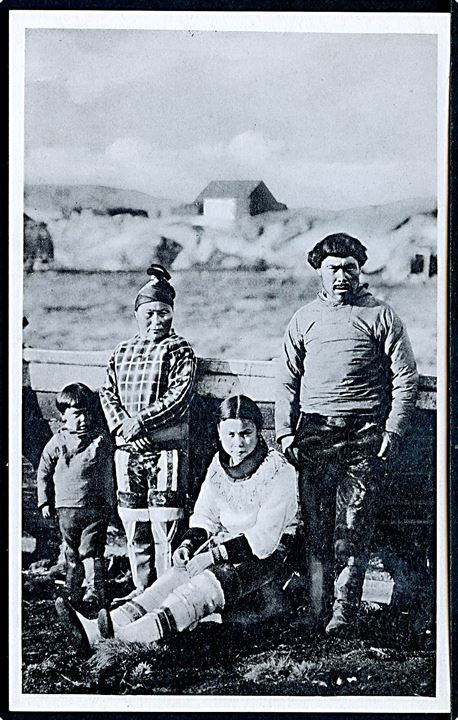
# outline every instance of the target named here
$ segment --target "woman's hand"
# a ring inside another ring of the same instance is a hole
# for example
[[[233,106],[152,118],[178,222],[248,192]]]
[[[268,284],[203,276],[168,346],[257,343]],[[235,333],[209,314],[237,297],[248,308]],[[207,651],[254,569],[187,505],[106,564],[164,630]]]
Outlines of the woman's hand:
[[[207,568],[214,564],[214,557],[212,551],[206,551],[194,556],[188,563],[186,567],[189,575],[192,577],[202,572]]]
[[[151,450],[151,446],[148,439],[142,436],[135,439],[136,440],[131,440],[129,444],[138,452],[143,452]]]
[[[46,520],[51,518],[51,510],[49,505],[44,505],[41,509],[42,517]]]
[[[184,568],[189,562],[191,558],[191,551],[189,546],[185,544],[178,547],[173,554],[173,566],[179,568]]]
[[[142,426],[140,420],[136,417],[132,417],[124,420],[120,427],[118,431],[127,442],[133,439],[142,432]]]

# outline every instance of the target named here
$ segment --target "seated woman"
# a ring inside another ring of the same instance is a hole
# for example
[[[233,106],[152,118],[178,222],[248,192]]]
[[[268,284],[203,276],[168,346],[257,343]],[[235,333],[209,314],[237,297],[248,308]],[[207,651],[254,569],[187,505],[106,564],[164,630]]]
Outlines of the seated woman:
[[[63,597],[56,600],[57,612],[69,635],[82,651],[88,652],[101,638],[114,637],[125,640],[149,643],[182,631],[215,612],[235,606],[240,599],[271,581],[281,570],[297,525],[296,472],[278,451],[268,448],[261,434],[262,416],[258,406],[248,397],[240,395],[228,398],[220,405],[218,413],[218,432],[221,448],[211,462],[190,519],[190,527],[173,556],[174,566],[135,599],[112,611],[100,610],[98,620],[89,620],[77,613]]]

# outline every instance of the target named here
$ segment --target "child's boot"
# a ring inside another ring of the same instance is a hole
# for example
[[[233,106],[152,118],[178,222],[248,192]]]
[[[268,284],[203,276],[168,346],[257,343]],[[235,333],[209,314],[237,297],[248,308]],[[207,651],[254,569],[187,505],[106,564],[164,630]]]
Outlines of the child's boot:
[[[86,583],[86,591],[82,601],[99,606],[104,606],[106,602],[105,569],[103,558],[86,558],[83,562],[84,566]]]
[[[82,585],[84,580],[84,568],[83,564],[80,560],[75,561],[67,559],[66,576],[66,589],[70,603],[77,605],[81,602],[83,595],[83,589]]]

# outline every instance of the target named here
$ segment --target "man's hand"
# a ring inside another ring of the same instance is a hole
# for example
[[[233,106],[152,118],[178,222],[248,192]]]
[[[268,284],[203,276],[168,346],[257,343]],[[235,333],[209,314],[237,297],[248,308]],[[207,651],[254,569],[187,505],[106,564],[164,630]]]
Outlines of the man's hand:
[[[172,559],[174,567],[181,568],[185,567],[189,562],[191,558],[191,554],[190,547],[185,544],[178,547],[173,554],[173,558]]]
[[[142,427],[139,419],[135,417],[125,419],[119,428],[118,432],[126,441],[130,441],[142,432]]]
[[[389,458],[391,458],[397,453],[399,449],[399,444],[400,438],[397,433],[385,431],[383,433],[381,445],[377,457],[378,457],[385,461]]]
[[[294,444],[295,437],[292,435],[288,435],[281,438],[281,444],[283,453],[285,457],[289,463],[296,467],[299,462],[299,453],[298,449]]]
[[[50,519],[51,517],[51,510],[49,505],[44,505],[41,509],[42,517],[46,520]]]
[[[194,556],[188,563],[186,567],[187,567],[188,574],[192,577],[198,574],[207,568],[214,564],[214,557],[211,551],[206,551]]]

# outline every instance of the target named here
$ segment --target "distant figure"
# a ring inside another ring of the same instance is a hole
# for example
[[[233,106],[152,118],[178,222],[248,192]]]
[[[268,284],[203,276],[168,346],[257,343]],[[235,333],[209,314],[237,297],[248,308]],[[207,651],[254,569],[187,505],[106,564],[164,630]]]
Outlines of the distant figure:
[[[175,333],[172,327],[175,295],[167,270],[159,265],[152,265],[148,272],[152,279],[140,289],[135,300],[135,314],[138,326],[138,334],[116,346],[109,362],[105,382],[100,391],[102,407],[116,445],[115,458],[119,515],[124,526],[134,587],[132,597],[139,594],[171,565],[171,545],[177,526],[177,521],[184,516],[183,501],[183,489],[180,485],[181,458],[179,449],[161,449],[161,431],[176,426],[188,409],[193,394],[196,369],[196,360],[193,350],[187,341]]]
[[[218,430],[220,449],[211,462],[190,519],[190,527],[173,556],[174,566],[141,595],[110,613],[101,610],[98,621],[86,619],[61,598],[56,601],[57,612],[71,638],[82,651],[87,652],[103,637],[116,637],[124,640],[149,643],[182,631],[211,614],[236,606],[240,600],[279,576],[289,552],[297,525],[297,474],[278,451],[268,449],[261,435],[262,415],[257,405],[248,397],[240,395],[229,398],[220,405],[218,416]]]
[[[54,248],[51,236],[45,222],[36,222],[24,213],[24,268],[26,272],[32,272],[36,261],[46,264],[50,262],[54,259]]]
[[[182,245],[171,239],[161,235],[161,240],[156,249],[157,262],[166,267],[170,267],[182,249]]]
[[[60,529],[65,545],[66,567],[66,590],[71,602],[78,604],[83,600],[101,605],[105,603],[104,555],[108,522],[113,503],[112,448],[110,438],[102,425],[98,407],[98,397],[83,383],[75,383],[66,386],[57,396],[56,403],[64,424],[51,439],[43,450],[37,473],[38,506],[47,521],[56,511]],[[83,599],[83,582],[85,578],[87,588]]]
[[[343,635],[353,632],[356,613],[361,595],[375,511],[383,495],[384,461],[393,456],[410,421],[415,405],[418,379],[415,362],[409,339],[400,319],[388,304],[373,297],[360,282],[360,272],[367,258],[366,249],[359,240],[342,232],[325,238],[310,251],[308,260],[321,279],[321,289],[316,299],[296,312],[286,330],[280,363],[276,407],[276,433],[286,456],[298,469],[301,504],[308,541],[310,584],[314,608],[319,623],[329,619],[334,564],[334,597],[333,614],[326,627],[327,634]]]

